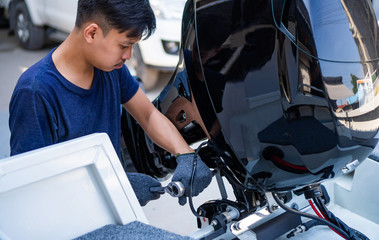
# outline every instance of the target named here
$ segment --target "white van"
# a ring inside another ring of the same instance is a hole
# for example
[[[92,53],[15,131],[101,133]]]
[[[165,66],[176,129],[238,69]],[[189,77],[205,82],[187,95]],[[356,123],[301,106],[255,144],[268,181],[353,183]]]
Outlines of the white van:
[[[7,10],[7,15],[10,21],[10,30],[14,32],[21,47],[30,50],[42,48],[48,39],[63,41],[68,35],[74,27],[77,5],[77,0],[66,0],[62,1],[54,0],[0,0],[0,4]],[[151,5],[155,13],[156,17],[157,28],[155,32],[149,39],[142,41],[135,46],[131,63],[136,71],[136,75],[142,79],[145,89],[148,90],[155,86],[159,76],[159,71],[173,71],[177,64],[180,40],[181,20],[182,14],[186,0],[150,0]]]

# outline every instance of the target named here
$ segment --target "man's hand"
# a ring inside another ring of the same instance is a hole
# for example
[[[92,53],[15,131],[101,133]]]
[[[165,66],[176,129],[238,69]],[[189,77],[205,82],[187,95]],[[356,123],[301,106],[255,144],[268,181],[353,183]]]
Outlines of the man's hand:
[[[173,176],[172,181],[179,181],[184,185],[185,189],[185,195],[179,198],[179,205],[185,205],[187,201],[186,196],[190,196],[190,187],[191,189],[190,180],[194,162],[194,158],[195,154],[193,153],[184,154],[180,155],[176,158],[178,164]],[[192,196],[196,196],[204,190],[210,183],[213,175],[211,171],[201,159],[199,155],[197,157],[196,167],[194,175],[192,191]]]
[[[151,200],[159,199],[160,195],[159,193],[154,193],[150,192],[150,188],[153,187],[161,187],[161,183],[156,180],[150,176],[149,176],[145,174],[137,173],[131,172],[133,173],[127,173],[127,176],[136,195],[139,202],[141,206],[144,206]]]

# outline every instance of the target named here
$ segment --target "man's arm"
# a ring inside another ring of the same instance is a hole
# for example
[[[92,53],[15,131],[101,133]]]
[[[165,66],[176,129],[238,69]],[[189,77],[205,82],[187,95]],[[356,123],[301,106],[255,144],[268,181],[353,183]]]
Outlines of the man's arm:
[[[147,97],[143,91],[139,88],[136,94],[127,102],[123,105],[126,109],[136,120],[141,126],[153,142],[164,149],[175,155],[179,153],[181,154],[194,152],[192,148],[190,148],[179,132],[173,124],[161,113],[157,110]]]
[[[196,196],[206,188],[210,184],[212,177],[212,173],[205,163],[201,160],[200,156],[195,157],[194,151],[188,145],[174,125],[162,114],[156,109],[141,89],[139,88],[137,92],[124,106],[129,112],[139,123],[153,142],[175,155],[179,153],[180,155],[176,157],[177,165],[172,180],[181,182],[184,186],[186,191],[185,196],[178,198],[180,206],[186,204],[186,197],[191,195]],[[196,177],[191,185],[192,173],[196,172]]]
[[[54,144],[56,140],[54,133],[56,128],[54,115],[52,109],[48,103],[39,93],[30,89],[19,89],[13,93],[9,107],[9,126],[11,134],[10,143],[11,155],[17,154]]]

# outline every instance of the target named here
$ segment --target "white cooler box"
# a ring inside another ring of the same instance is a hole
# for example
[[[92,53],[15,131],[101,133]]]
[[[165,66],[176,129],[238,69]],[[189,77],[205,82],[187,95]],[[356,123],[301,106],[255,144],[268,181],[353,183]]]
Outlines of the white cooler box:
[[[148,222],[141,208],[111,143],[107,135],[98,133],[15,156],[0,160],[0,239],[8,240],[39,239],[71,239],[109,224],[115,224],[124,225],[133,221]]]

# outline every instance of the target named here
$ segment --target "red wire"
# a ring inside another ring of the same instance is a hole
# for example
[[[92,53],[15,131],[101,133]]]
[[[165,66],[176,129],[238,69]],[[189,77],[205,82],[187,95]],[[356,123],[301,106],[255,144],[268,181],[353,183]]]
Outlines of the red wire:
[[[274,160],[278,163],[284,165],[293,169],[300,170],[310,171],[304,166],[295,165],[285,161],[282,159],[274,155],[272,156],[273,160]]]
[[[315,212],[318,217],[323,218],[323,217],[320,213],[316,208],[311,200],[309,198],[308,203],[309,201],[311,208],[312,206],[313,211]],[[328,218],[327,220],[329,221]]]
[[[322,216],[320,213],[316,208],[311,200],[309,198],[308,203],[309,201],[310,205],[315,213],[316,213],[317,216],[321,218],[324,218],[330,222],[330,220],[323,214]],[[328,227],[340,236],[345,239],[347,239],[339,233],[336,230],[332,229],[334,228]]]

